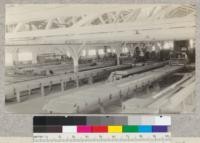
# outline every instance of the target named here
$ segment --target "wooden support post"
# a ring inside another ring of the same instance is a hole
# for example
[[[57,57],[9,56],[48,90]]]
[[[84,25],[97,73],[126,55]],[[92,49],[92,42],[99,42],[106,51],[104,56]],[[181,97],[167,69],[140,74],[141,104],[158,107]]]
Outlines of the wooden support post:
[[[88,81],[90,82],[87,83],[92,84],[93,84],[93,75],[92,75],[88,77]]]
[[[61,90],[63,93],[64,89],[64,81],[63,80],[59,81],[61,82]]]
[[[79,86],[79,77],[76,73],[75,77],[76,85],[77,89]]]
[[[31,90],[29,88],[28,93],[29,97],[31,94]]]
[[[18,103],[21,102],[20,93],[20,91],[16,91],[16,98]]]
[[[49,86],[49,91],[53,90],[52,89],[52,81],[50,81]]]
[[[122,49],[121,44],[119,44],[111,46],[113,47],[114,50],[115,48],[116,54],[117,60],[116,58],[117,62],[117,65],[120,65],[120,54],[122,53]]]
[[[146,94],[148,94],[149,96],[150,92],[150,88],[148,84],[146,87]]]
[[[32,64],[37,64],[37,55],[36,51],[33,51],[32,54],[33,58],[32,59]]]
[[[120,65],[120,55],[117,54],[117,65]]]
[[[28,96],[32,95],[31,94],[31,90],[29,86],[28,88]]]
[[[78,63],[78,59],[74,59],[74,73],[75,77],[76,87],[79,87],[79,74]]]
[[[41,84],[40,83],[41,92],[41,96],[45,96],[44,86]]]

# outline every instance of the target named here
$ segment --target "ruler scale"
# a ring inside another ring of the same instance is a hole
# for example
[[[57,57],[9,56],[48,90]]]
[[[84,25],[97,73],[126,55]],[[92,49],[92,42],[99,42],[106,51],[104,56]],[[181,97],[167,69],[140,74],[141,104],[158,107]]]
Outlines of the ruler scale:
[[[36,143],[96,143],[154,143],[171,143],[171,135],[169,131],[169,128],[171,124],[171,118],[168,116],[126,116],[128,117],[122,116],[104,116],[106,117],[100,116],[96,117],[92,116],[68,116],[70,117],[58,116],[54,117],[48,116],[35,116],[33,123],[33,142]]]
[[[171,140],[170,136],[171,137],[170,133],[164,135],[162,134],[145,134],[147,135],[141,134],[125,134],[121,135],[117,134],[94,134],[90,135],[86,134],[77,135],[71,134],[43,134],[45,135],[39,134],[37,135],[36,133],[34,136],[34,142],[38,143],[45,142],[43,143],[50,142],[80,142],[78,143],[83,142],[134,142],[132,141],[143,142],[147,141],[159,142],[159,143],[164,141],[165,142],[170,142]]]

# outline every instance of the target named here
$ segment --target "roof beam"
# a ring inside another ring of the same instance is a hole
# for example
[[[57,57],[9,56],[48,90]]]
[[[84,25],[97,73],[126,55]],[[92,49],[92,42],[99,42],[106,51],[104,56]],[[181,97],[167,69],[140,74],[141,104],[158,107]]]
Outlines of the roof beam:
[[[173,18],[175,19],[162,20],[158,20],[155,24],[155,21],[146,21],[145,23],[143,22],[126,23],[112,24],[108,24],[104,25],[92,26],[72,28],[63,28],[44,30],[31,31],[25,32],[21,32],[9,34],[7,32],[6,37],[7,41],[8,40],[20,38],[25,38],[23,39],[30,38],[44,37],[55,36],[61,36],[66,35],[70,36],[70,35],[89,34],[107,33],[111,33],[116,31],[120,31],[124,32],[129,31],[136,31],[152,29],[163,29],[170,28],[187,27],[191,27],[195,26],[195,20],[192,18],[184,19],[186,18],[180,19],[182,18]]]

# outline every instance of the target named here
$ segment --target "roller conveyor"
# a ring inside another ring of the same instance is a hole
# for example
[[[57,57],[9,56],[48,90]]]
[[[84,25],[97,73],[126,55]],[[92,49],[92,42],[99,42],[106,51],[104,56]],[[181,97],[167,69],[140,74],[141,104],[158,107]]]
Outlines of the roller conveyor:
[[[92,86],[89,88],[81,90],[77,89],[77,91],[71,94],[66,95],[62,94],[61,95],[61,96],[51,100],[43,107],[43,110],[54,113],[89,113],[96,110],[101,109],[101,108],[110,104],[118,100],[122,100],[126,97],[131,95],[132,92],[138,88],[144,87],[164,77],[181,69],[184,66],[164,66],[164,67],[147,72],[140,74],[136,76],[126,78],[112,82],[108,82],[104,84],[97,86]]]

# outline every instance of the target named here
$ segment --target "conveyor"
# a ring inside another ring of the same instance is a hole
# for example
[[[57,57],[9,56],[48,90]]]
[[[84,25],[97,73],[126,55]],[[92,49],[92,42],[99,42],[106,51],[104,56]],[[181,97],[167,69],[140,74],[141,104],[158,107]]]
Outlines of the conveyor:
[[[169,113],[177,113],[181,111],[178,107],[181,104],[185,102],[185,100],[188,100],[187,98],[191,98],[190,100],[192,100],[194,95],[195,81],[194,74],[192,73],[185,73],[181,80],[178,81],[168,87],[165,88],[159,92],[150,96],[146,98],[141,98],[139,97],[133,98],[122,103],[122,113]]]
[[[47,71],[51,70],[55,73],[52,75],[58,75],[66,73],[73,73],[73,64],[62,64],[58,65],[38,65],[25,67],[19,68],[8,68],[7,71],[9,73],[13,73],[11,74],[7,74],[6,77],[6,83],[22,82],[22,81],[45,77],[51,75],[41,75],[42,71]],[[108,62],[94,66],[90,66],[89,64],[79,65],[79,72],[96,69],[101,68],[109,67],[114,65],[115,64],[111,61],[108,61]],[[26,75],[25,72],[28,71],[32,71],[32,74]],[[14,73],[16,74],[13,74]]]
[[[160,106],[160,112],[165,113],[175,113],[192,112],[194,110],[195,96],[195,79],[194,77],[179,88],[181,88],[182,89],[177,92],[169,97],[167,101],[168,102],[166,102]],[[153,106],[155,105],[150,105]]]
[[[66,73],[68,74],[54,75],[56,76],[43,77],[36,79],[19,82],[6,84],[5,87],[5,91],[6,99],[17,98],[17,101],[21,102],[20,101],[20,92],[25,91],[31,92],[31,90],[40,88],[41,90],[41,95],[44,95],[44,88],[47,86],[51,86],[57,84],[61,84],[62,90],[65,83],[71,81],[75,81],[77,78],[77,76],[73,73]],[[94,76],[103,72],[104,71],[109,71],[111,72],[116,70],[123,69],[131,68],[131,65],[117,65],[119,66],[115,66],[100,68],[95,69],[79,72],[78,79],[80,80],[81,79],[94,77]]]
[[[133,67],[133,68],[125,70],[117,71],[112,72],[108,80],[110,81],[122,79],[121,78],[127,77],[131,75],[140,73],[145,71],[146,72],[150,70],[165,66],[168,62],[160,62],[158,63],[151,63],[141,66],[140,66],[136,68]]]
[[[59,84],[61,85],[61,90],[64,91],[64,86],[66,86],[67,82],[74,81],[76,81],[77,77],[74,73],[68,72],[70,73],[55,75],[54,76],[40,77],[30,78],[32,77],[27,78],[30,80],[25,80],[26,79],[22,78],[24,80],[19,80],[18,82],[11,83],[7,83],[6,86],[6,99],[17,98],[17,101],[20,102],[20,92],[27,91],[28,91],[28,94],[31,94],[31,90],[40,88],[41,92],[41,96],[42,95],[46,94],[44,93],[45,87],[50,87],[54,85]],[[148,70],[164,66],[167,63],[163,62],[159,62],[161,63],[153,63],[143,66],[137,66],[133,68],[131,68],[131,65],[123,65],[107,67],[99,68],[91,67],[91,70],[89,70],[81,69],[82,72],[79,72],[78,80],[84,80],[84,79],[88,80],[89,83],[91,79],[92,78],[106,71],[110,72],[118,70],[122,70],[117,72],[123,72],[124,68],[125,70],[126,68],[125,73],[129,73],[126,76],[133,74],[135,74],[141,72],[148,71]]]
[[[120,79],[122,80],[117,80],[113,82],[107,82],[104,84],[97,86],[90,86],[90,88],[84,89],[82,90],[76,89],[76,91],[70,94],[66,95],[63,93],[59,94],[60,96],[56,98],[49,101],[43,108],[43,110],[44,110],[51,113],[90,113],[99,109],[103,111],[103,107],[105,107],[117,101],[121,101],[128,96],[132,95],[133,91],[137,90],[136,89],[144,87],[150,85],[151,83],[156,81],[162,78],[183,68],[183,66],[171,66],[167,65],[167,66],[143,73],[131,77]]]

